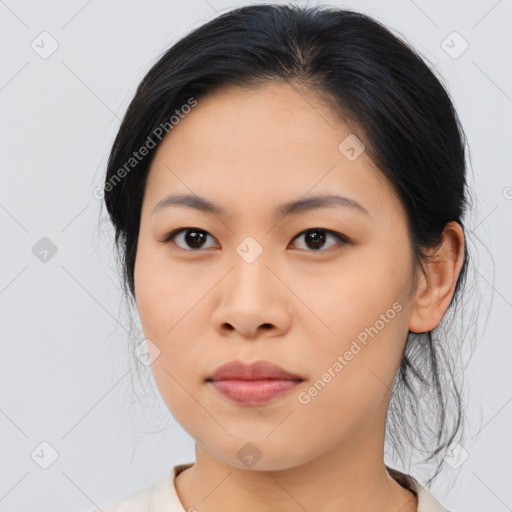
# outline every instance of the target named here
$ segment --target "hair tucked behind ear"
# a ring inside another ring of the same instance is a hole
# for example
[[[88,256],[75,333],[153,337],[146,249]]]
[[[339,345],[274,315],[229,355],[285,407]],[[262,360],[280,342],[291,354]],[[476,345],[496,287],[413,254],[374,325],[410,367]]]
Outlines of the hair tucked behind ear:
[[[339,114],[343,121],[354,127],[375,164],[394,187],[406,209],[412,250],[418,267],[426,260],[426,251],[439,245],[444,225],[454,220],[464,228],[463,217],[468,206],[465,161],[465,137],[448,93],[429,67],[413,49],[374,19],[357,12],[325,7],[304,7],[268,4],[244,7],[227,12],[199,27],[177,42],[160,57],[141,82],[123,120],[110,154],[105,185],[105,204],[116,230],[115,239],[122,261],[125,291],[134,295],[134,268],[144,186],[155,149],[120,180],[113,179],[152,133],[193,97],[196,101],[219,88],[230,85],[253,87],[269,81],[282,82],[312,91]],[[458,381],[457,364],[465,334],[459,340],[447,329],[448,315],[433,332],[409,335],[404,357],[395,380],[387,420],[386,441],[398,455],[417,453],[427,462],[437,462],[436,476],[440,469],[444,451],[454,440],[461,440],[463,429],[462,386]],[[449,311],[455,313],[466,277],[469,255],[466,242],[464,260]]]

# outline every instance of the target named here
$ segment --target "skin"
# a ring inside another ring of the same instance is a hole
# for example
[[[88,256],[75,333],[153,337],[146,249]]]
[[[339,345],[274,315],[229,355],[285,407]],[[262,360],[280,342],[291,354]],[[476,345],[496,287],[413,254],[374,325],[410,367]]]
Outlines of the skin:
[[[275,82],[254,89],[226,88],[199,100],[198,105],[176,125],[160,145],[151,166],[144,195],[135,268],[135,296],[144,334],[161,352],[151,366],[157,386],[171,414],[196,441],[196,462],[175,479],[176,490],[185,510],[269,512],[344,511],[414,512],[418,499],[389,476],[383,462],[385,419],[393,380],[403,355],[409,330],[422,333],[437,326],[449,305],[462,263],[464,238],[459,224],[448,223],[441,246],[424,274],[413,265],[405,211],[389,182],[380,173],[366,152],[351,162],[337,147],[353,131],[311,92]],[[259,407],[236,403],[223,396],[204,380],[221,364],[237,359],[248,363],[260,359],[272,362],[305,379],[293,390]],[[297,397],[311,388],[367,327],[372,326],[397,303],[402,307],[350,361],[305,405]],[[337,194],[358,201],[368,212],[367,216],[355,208],[337,206],[276,218],[273,209],[285,202],[320,194]],[[156,204],[171,193],[196,194],[225,208],[225,216],[174,205],[152,212]],[[171,230],[196,227],[208,233],[201,246],[187,244],[186,232],[162,243]],[[236,248],[250,235],[264,251],[251,264],[241,257]],[[350,242],[341,242],[327,232],[324,245],[316,249],[305,231],[315,228],[342,233]],[[250,441],[262,457],[250,468],[236,454]],[[417,289],[412,288],[414,273],[418,277]]]

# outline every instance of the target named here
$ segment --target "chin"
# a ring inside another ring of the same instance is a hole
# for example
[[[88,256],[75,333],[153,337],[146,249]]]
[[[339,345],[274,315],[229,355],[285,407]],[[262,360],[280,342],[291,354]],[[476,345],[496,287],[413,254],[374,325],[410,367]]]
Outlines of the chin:
[[[264,438],[260,441],[234,440],[230,443],[230,447],[225,446],[216,450],[208,450],[211,455],[223,463],[238,469],[260,471],[278,471],[285,470],[300,466],[308,463],[309,459],[303,450],[298,450],[293,446],[284,446],[281,440],[278,442],[278,446]]]

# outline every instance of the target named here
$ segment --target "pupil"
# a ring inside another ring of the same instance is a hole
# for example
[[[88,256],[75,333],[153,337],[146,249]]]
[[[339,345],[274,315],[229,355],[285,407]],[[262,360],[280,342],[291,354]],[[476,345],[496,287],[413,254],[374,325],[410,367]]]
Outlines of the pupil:
[[[187,244],[192,247],[200,247],[201,243],[204,238],[204,232],[189,230],[185,236]]]
[[[306,238],[312,241],[313,245],[313,248],[318,248],[322,246],[325,242],[325,238],[326,234],[324,232],[316,231],[312,231],[307,234]]]

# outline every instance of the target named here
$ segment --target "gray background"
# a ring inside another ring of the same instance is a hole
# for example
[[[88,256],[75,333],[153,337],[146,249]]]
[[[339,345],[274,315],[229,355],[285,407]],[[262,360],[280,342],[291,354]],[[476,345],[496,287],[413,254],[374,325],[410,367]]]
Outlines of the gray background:
[[[1,156],[0,221],[2,240],[0,275],[1,340],[0,371],[0,511],[84,511],[125,496],[164,477],[175,463],[194,461],[193,442],[168,413],[158,395],[132,375],[136,361],[128,349],[128,321],[121,294],[112,245],[112,231],[93,191],[101,184],[110,145],[135,88],[159,54],[181,36],[221,12],[245,3],[219,0],[157,1],[81,0],[40,2],[17,0],[0,0],[0,140]],[[451,94],[467,134],[471,151],[470,184],[475,190],[476,214],[467,227],[479,240],[474,286],[480,292],[473,305],[481,308],[480,322],[469,327],[478,340],[474,355],[466,371],[470,400],[466,459],[456,470],[445,463],[444,472],[431,492],[452,511],[512,511],[512,393],[511,378],[512,278],[509,264],[512,245],[512,176],[510,168],[510,117],[512,113],[512,2],[508,0],[455,1],[397,0],[383,2],[375,0],[329,4],[350,7],[372,15],[403,36],[436,66]],[[459,56],[464,41],[450,35],[456,30],[470,46]]]

